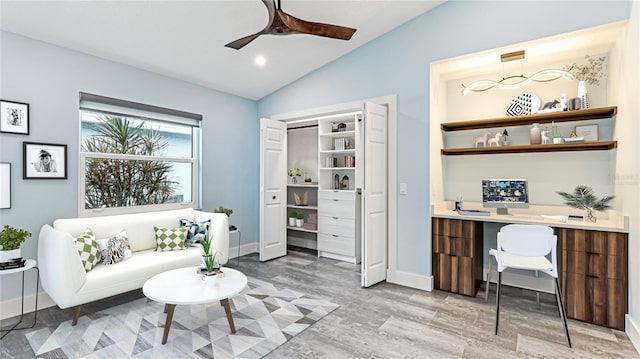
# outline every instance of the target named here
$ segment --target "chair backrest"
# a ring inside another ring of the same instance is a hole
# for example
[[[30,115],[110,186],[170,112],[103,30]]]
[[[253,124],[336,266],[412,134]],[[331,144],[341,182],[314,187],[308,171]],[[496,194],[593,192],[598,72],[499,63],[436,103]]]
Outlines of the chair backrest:
[[[528,225],[515,224],[502,227],[497,237],[498,251],[502,251],[520,256],[535,257],[547,256],[551,252],[551,261],[553,266],[552,275],[557,275],[557,256],[556,252],[557,244],[557,236],[553,234],[553,229],[547,226],[537,225]]]

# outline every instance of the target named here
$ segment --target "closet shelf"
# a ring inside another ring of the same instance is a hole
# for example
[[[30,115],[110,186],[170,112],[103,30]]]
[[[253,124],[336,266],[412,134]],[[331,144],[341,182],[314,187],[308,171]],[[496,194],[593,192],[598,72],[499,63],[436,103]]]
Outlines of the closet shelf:
[[[523,145],[492,147],[466,148],[457,148],[441,149],[441,155],[465,155],[494,154],[517,153],[551,152],[582,151],[590,151],[609,150],[617,148],[617,141],[597,141],[595,142],[589,142],[571,143],[557,144]]]
[[[542,124],[554,122],[558,123],[563,122],[611,118],[617,114],[617,106],[611,106],[609,107],[594,108],[579,110],[547,113],[510,117],[505,117],[465,121],[447,122],[441,124],[441,130],[446,131],[456,131],[490,128],[529,125],[535,123]]]

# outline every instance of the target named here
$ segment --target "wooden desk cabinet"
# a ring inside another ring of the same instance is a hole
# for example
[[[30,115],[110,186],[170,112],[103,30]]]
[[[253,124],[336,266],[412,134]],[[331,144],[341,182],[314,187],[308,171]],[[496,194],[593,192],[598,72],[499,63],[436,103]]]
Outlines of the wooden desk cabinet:
[[[628,235],[624,233],[558,228],[557,233],[559,241],[560,269],[560,281],[568,317],[624,331],[628,297],[628,268],[627,257]]]
[[[621,330],[625,330],[625,316],[628,310],[628,234],[624,233],[568,228],[555,228],[558,239],[559,270],[561,287],[567,315],[570,318]],[[434,288],[470,296],[475,296],[483,281],[483,221],[478,221],[432,217],[432,245]]]
[[[482,253],[483,243],[483,223],[475,221],[440,218],[432,218],[433,237],[432,244],[433,248],[432,253],[433,273],[435,281],[434,286],[438,289],[470,296],[475,296],[482,283],[483,257]]]

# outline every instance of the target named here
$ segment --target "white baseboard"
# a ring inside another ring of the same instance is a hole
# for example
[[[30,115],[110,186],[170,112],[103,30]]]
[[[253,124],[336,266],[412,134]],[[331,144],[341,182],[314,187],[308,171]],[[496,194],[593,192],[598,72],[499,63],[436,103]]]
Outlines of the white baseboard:
[[[238,246],[230,247],[229,248],[229,258],[236,258],[236,257],[259,252],[258,245],[257,243],[252,243],[248,244],[245,244],[240,246],[240,252],[238,252]]]
[[[387,270],[387,282],[400,285],[422,290],[429,291],[433,291],[434,284],[433,280],[433,276],[424,276],[406,272],[395,270]]]
[[[640,328],[635,321],[634,322],[628,314],[625,317],[626,324],[625,327],[625,331],[634,347],[639,354],[640,352]]]
[[[16,298],[0,302],[0,320],[19,316],[21,312],[21,298]],[[55,306],[55,304],[44,291],[40,291],[38,295],[38,301],[37,305],[39,310],[53,306]],[[24,314],[34,312],[35,302],[35,293],[30,295],[26,295],[24,299]]]

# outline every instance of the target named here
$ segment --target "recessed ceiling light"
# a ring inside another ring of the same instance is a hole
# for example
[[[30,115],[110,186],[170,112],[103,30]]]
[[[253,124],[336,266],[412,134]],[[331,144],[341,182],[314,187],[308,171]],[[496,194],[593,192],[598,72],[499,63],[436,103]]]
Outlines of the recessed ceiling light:
[[[266,58],[264,56],[260,55],[258,55],[255,59],[255,63],[259,66],[264,66],[266,63]]]

